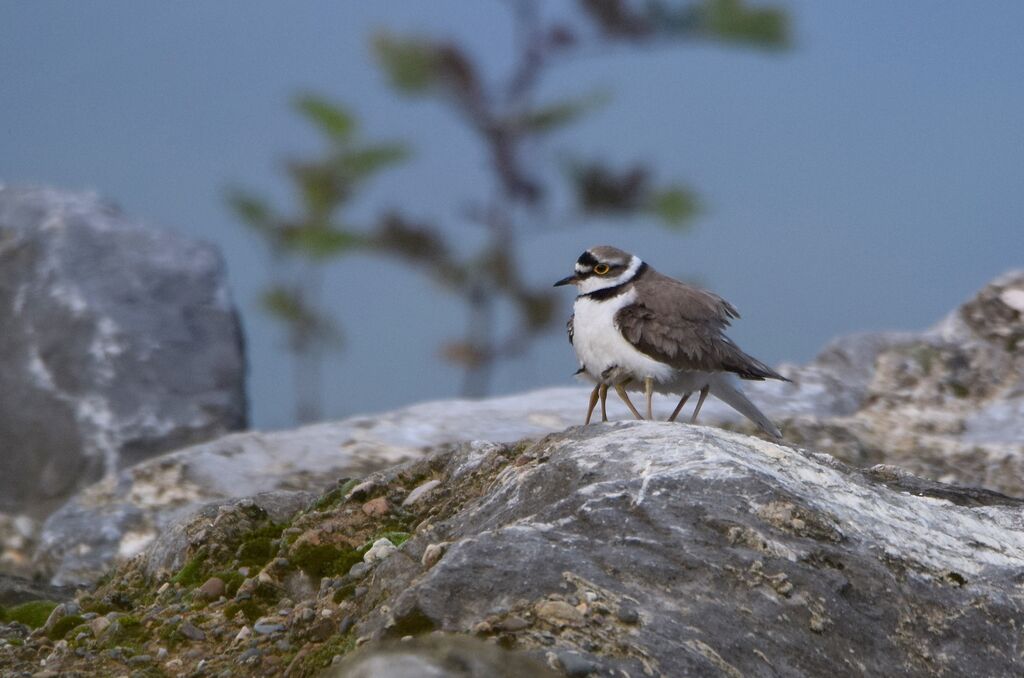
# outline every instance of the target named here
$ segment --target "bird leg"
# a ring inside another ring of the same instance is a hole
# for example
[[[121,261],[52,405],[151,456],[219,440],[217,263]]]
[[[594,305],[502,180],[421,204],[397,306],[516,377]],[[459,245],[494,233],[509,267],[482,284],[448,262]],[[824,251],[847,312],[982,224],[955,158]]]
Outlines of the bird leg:
[[[609,388],[607,384],[599,384],[600,391],[599,393],[601,405],[602,422],[607,422],[608,418],[606,410],[606,404],[608,388]]]
[[[686,393],[680,400],[678,404],[671,415],[667,420],[669,422],[674,422],[691,395],[691,393]]]
[[[588,408],[585,423],[584,425],[589,425],[594,410],[597,403],[599,392],[601,386],[599,383],[594,389],[590,395]]]
[[[643,418],[632,403],[625,389],[624,383],[619,383],[615,385],[616,392],[630,410],[633,415],[639,420],[643,420]]]
[[[699,399],[694,412],[691,419],[691,423],[696,423],[700,410],[710,389],[710,386],[706,385],[701,389]]]
[[[644,380],[645,393],[647,412],[647,420],[653,421],[652,399],[653,391],[653,377],[646,377]]]

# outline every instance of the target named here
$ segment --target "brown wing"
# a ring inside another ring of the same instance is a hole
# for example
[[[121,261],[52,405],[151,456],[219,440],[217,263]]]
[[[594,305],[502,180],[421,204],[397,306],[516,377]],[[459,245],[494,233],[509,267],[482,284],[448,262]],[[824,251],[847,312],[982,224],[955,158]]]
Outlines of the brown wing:
[[[746,354],[723,333],[733,319],[740,315],[733,305],[713,293],[682,283],[652,271],[637,283],[639,297],[645,301],[622,308],[616,315],[616,323],[625,338],[639,350],[654,359],[679,369],[716,372],[723,371],[733,372],[746,379],[784,378],[761,362]]]

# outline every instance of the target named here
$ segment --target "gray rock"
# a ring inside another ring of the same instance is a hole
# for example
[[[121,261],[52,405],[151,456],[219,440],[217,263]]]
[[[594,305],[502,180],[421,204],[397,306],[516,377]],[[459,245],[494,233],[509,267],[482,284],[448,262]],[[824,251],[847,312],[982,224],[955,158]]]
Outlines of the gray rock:
[[[187,638],[194,641],[200,641],[205,640],[206,636],[205,632],[201,629],[197,627],[190,622],[186,621],[178,627],[178,632]]]
[[[79,488],[143,459],[246,426],[241,329],[227,290],[223,263],[215,248],[140,224],[92,195],[45,189],[0,189],[0,393],[0,510],[20,510],[41,517]]]
[[[1021,668],[1015,640],[1024,617],[1024,592],[1018,584],[1024,564],[1024,501],[989,491],[945,485],[884,467],[861,471],[819,454],[708,427],[642,422],[624,422],[576,428],[548,437],[526,452],[529,463],[516,463],[520,451],[504,446],[469,445],[378,476],[384,485],[431,470],[461,492],[435,526],[450,542],[445,557],[427,569],[416,558],[391,558],[377,566],[355,632],[375,640],[433,631],[467,634],[501,628],[515,647],[526,649],[577,675],[1016,675]],[[514,632],[501,622],[514,617],[534,621]],[[426,537],[414,536],[403,550],[425,549]]]
[[[537,659],[520,652],[504,650],[493,644],[470,638],[454,636],[433,635],[409,641],[371,644],[352,654],[326,672],[325,676],[338,678],[519,678],[526,676],[533,678],[554,678],[559,674]]]

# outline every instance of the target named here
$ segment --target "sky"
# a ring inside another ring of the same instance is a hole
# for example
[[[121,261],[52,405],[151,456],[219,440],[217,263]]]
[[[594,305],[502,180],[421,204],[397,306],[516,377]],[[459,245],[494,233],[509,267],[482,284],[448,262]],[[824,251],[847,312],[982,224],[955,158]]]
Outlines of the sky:
[[[539,284],[566,276],[580,252],[593,244],[613,244],[636,253],[664,273],[700,281],[738,306],[743,315],[730,334],[750,353],[770,363],[807,361],[834,336],[859,331],[926,328],[1001,272],[1024,265],[1024,40],[1024,3],[1014,0],[975,2],[795,0],[773,3],[790,10],[794,46],[781,54],[706,45],[639,51],[621,49],[563,66],[544,79],[542,98],[604,89],[614,96],[607,106],[553,141],[552,148],[583,150],[588,155],[650,162],[663,180],[684,182],[699,193],[704,210],[683,235],[651,223],[551,225],[524,238],[520,254],[527,278]],[[232,186],[247,187],[286,205],[291,198],[282,163],[319,152],[318,137],[290,107],[294,95],[312,90],[344,103],[358,115],[366,138],[405,140],[414,151],[413,160],[377,179],[361,197],[353,215],[368,219],[394,206],[427,219],[449,222],[491,186],[482,149],[447,108],[396,96],[372,58],[368,44],[375,31],[428,34],[459,40],[490,70],[507,68],[512,43],[507,8],[495,0],[464,0],[278,3],[261,0],[173,3],[131,0],[84,3],[0,0],[0,182],[96,191],[144,221],[219,245],[247,333],[252,423],[268,430],[294,425],[290,364],[279,329],[259,310],[258,295],[268,280],[268,254],[227,208],[225,193]],[[438,359],[438,344],[457,336],[465,320],[461,305],[394,261],[363,257],[344,259],[328,273],[328,293],[346,335],[345,348],[325,364],[325,415],[335,418],[459,394],[460,373]],[[576,363],[559,325],[522,358],[499,368],[493,389],[497,394],[571,382]]]

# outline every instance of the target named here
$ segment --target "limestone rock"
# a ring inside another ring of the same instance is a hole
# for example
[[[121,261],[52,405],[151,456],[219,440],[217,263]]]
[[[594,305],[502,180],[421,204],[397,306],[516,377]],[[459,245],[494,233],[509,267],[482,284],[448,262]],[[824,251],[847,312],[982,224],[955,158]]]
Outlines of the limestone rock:
[[[215,248],[138,223],[92,195],[47,189],[19,189],[0,186],[0,398],[0,511],[19,511],[41,517],[80,487],[157,454],[245,427],[244,364],[240,326],[227,289],[224,264]]]

